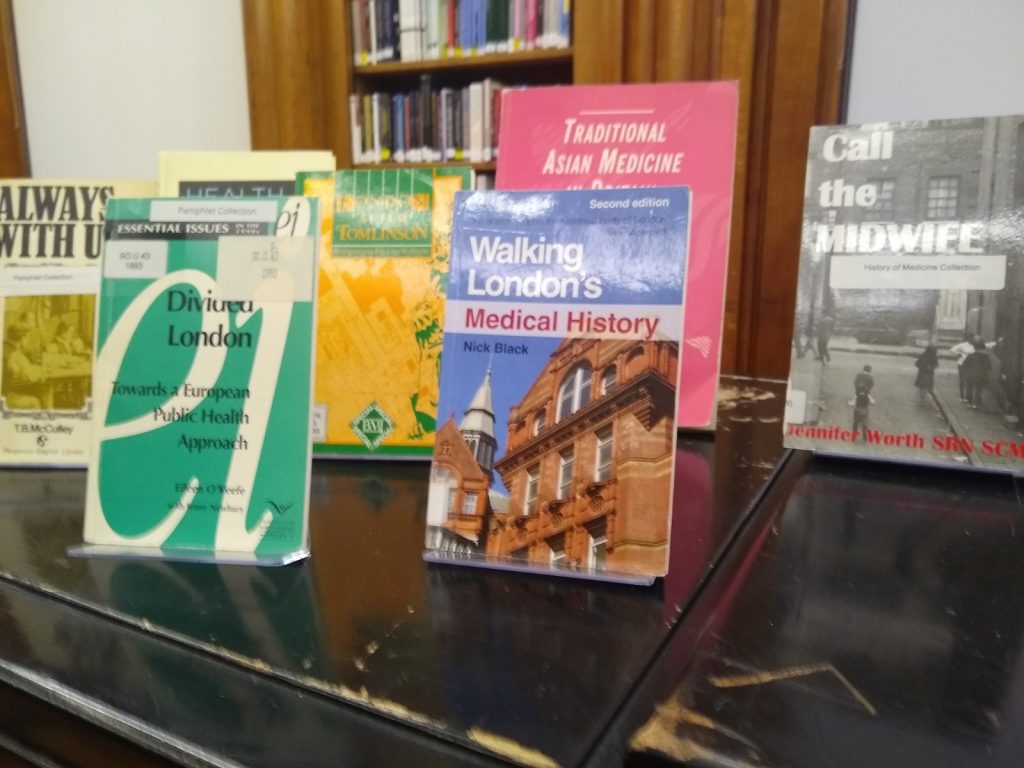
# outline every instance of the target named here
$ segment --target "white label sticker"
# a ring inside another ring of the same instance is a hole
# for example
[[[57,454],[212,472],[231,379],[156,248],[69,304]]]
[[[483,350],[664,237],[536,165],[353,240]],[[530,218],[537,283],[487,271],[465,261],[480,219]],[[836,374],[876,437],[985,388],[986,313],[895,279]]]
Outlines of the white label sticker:
[[[180,199],[152,200],[150,206],[150,220],[156,222],[173,222],[177,221],[194,222],[276,222],[278,217],[278,202],[274,200],[250,200],[232,201],[221,198],[202,198],[194,200]]]
[[[64,295],[83,294],[94,294],[98,291],[100,279],[99,264],[86,267],[67,267],[47,266],[37,267],[17,266],[0,269],[0,296]]]
[[[316,261],[316,240],[313,236],[291,237],[222,237],[218,242],[217,282],[224,300],[247,301],[252,300],[310,302],[312,298]]]
[[[784,414],[784,419],[786,423],[802,424],[805,420],[807,395],[805,391],[789,388],[787,391]]]
[[[1001,290],[1005,287],[1006,255],[947,254],[939,255],[908,255],[884,253],[875,255],[837,255],[832,257],[829,275],[830,287],[841,289],[934,289]]]
[[[312,410],[312,437],[315,442],[325,442],[327,438],[327,404],[323,403],[314,403]]]
[[[167,271],[168,243],[164,241],[132,240],[111,240],[106,243],[103,261],[103,271],[104,277],[116,279],[157,279],[164,276]]]

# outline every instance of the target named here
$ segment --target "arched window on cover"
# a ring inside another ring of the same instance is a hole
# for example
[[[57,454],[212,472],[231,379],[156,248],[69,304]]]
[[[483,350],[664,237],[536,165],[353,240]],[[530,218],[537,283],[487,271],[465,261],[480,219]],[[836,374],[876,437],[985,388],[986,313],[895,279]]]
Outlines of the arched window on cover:
[[[558,421],[561,421],[577,411],[589,402],[591,391],[592,370],[589,364],[582,363],[571,370],[564,380],[559,391],[558,406]]]
[[[615,365],[610,365],[602,371],[600,383],[600,394],[603,395],[607,394],[615,385],[617,381],[617,371]]]
[[[546,424],[546,413],[544,409],[540,409],[536,414],[534,418],[532,436],[538,435],[544,428]]]

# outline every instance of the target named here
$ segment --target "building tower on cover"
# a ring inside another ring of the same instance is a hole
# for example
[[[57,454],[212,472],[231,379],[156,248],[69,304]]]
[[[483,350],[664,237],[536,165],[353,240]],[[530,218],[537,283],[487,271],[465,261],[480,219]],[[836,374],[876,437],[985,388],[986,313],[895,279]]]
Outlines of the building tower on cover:
[[[427,548],[437,551],[465,554],[485,551],[487,524],[494,508],[507,509],[507,497],[491,490],[494,458],[497,450],[490,367],[457,427],[453,415],[440,428],[436,439],[435,462],[432,470],[429,494]]]
[[[492,479],[494,459],[497,450],[497,441],[495,435],[495,417],[493,406],[491,379],[492,371],[489,367],[481,384],[460,423],[460,431],[480,468]]]

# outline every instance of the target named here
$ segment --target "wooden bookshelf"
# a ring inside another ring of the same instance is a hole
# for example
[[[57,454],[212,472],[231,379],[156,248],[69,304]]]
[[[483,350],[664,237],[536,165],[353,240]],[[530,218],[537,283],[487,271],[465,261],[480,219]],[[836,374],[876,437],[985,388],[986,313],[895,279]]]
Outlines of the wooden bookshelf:
[[[472,163],[468,161],[445,161],[443,162],[391,162],[369,163],[357,163],[352,167],[362,169],[396,169],[448,167],[469,167],[478,173],[494,173],[496,169],[495,161]]]
[[[380,78],[398,75],[418,75],[422,73],[457,72],[469,72],[473,73],[506,71],[536,67],[548,67],[560,65],[571,66],[573,59],[573,47],[554,49],[540,49],[507,53],[473,55],[403,62],[398,61],[367,65],[353,66],[353,74],[354,78]]]
[[[0,56],[3,62],[3,81],[0,85],[0,177],[24,177],[30,174],[27,142],[16,45],[12,5],[10,0],[0,0]]]

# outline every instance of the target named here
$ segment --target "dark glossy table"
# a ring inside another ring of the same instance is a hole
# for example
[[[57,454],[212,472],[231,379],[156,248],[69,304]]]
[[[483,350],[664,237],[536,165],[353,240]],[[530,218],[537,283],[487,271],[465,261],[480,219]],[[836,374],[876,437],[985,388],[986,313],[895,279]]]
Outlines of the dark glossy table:
[[[98,765],[154,764],[288,766],[380,765],[457,766],[520,763],[539,765],[617,764],[628,755],[627,722],[641,722],[652,671],[664,662],[673,634],[714,565],[757,507],[782,463],[780,418],[784,388],[780,383],[726,379],[716,435],[680,436],[670,575],[649,588],[497,572],[422,562],[427,466],[419,463],[315,463],[310,517],[313,559],[297,565],[273,568],[66,557],[67,547],[80,541],[84,472],[0,470],[0,757]]]
[[[805,766],[809,768],[933,768],[1014,767],[1024,766],[1024,522],[1018,488],[1010,476],[808,456],[801,451],[790,460],[666,648],[605,739],[605,758],[615,758],[629,750],[628,765],[757,766]]]

